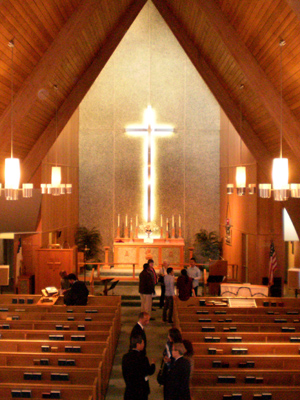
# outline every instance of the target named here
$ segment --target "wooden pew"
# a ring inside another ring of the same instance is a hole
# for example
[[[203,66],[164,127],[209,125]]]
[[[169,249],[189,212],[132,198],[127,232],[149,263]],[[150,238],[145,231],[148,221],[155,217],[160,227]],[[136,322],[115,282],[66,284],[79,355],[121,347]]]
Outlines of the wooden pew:
[[[189,340],[193,343],[194,342],[205,342],[209,343],[220,342],[233,342],[234,344],[233,338],[238,338],[242,340],[237,341],[241,343],[248,342],[248,343],[255,342],[267,342],[271,343],[290,342],[300,342],[300,335],[295,334],[291,333],[275,332],[256,332],[255,335],[251,332],[231,332],[233,333],[215,332],[210,333],[204,332],[195,332],[182,330],[182,334],[183,338]],[[213,338],[210,340],[206,339],[208,338]]]
[[[9,387],[16,387],[20,389],[19,380],[25,390],[32,386],[32,398],[41,398],[42,390],[55,389],[63,386],[62,398],[102,400],[105,394],[121,325],[121,296],[108,296],[104,298],[89,297],[89,302],[87,306],[76,306],[68,307],[64,306],[62,298],[58,299],[56,305],[37,305],[38,298],[34,296],[12,296],[0,297],[0,331],[1,335],[0,346],[0,398],[2,393],[8,393]],[[31,371],[42,371],[42,381],[23,381],[24,377],[20,371],[20,365],[23,371],[27,370],[27,377],[31,375]],[[56,373],[69,374],[69,381],[51,381],[51,372]],[[66,349],[80,349],[81,353],[66,353]],[[66,363],[64,360],[73,360],[74,365],[60,365]],[[36,365],[42,360],[47,360],[48,365]],[[50,340],[49,336],[53,338],[65,340]],[[50,349],[50,352],[42,351],[42,345],[44,350]],[[73,387],[75,391],[70,390],[69,386]],[[86,340],[70,340],[81,338]],[[11,398],[11,394],[7,396]]]
[[[281,324],[271,323],[262,324],[262,323],[212,323],[180,322],[178,326],[183,332],[187,331],[198,332],[206,332],[210,333],[217,332],[236,332],[240,333],[245,332],[264,332],[268,333],[273,332],[288,332],[292,334],[300,332],[300,323],[289,324],[285,323]]]
[[[13,388],[10,383],[0,383],[0,399],[12,399],[12,390],[31,391],[31,398],[34,400],[38,400],[42,399],[42,394],[51,391],[60,392],[60,399],[65,400],[74,400],[97,399],[97,378],[95,378],[93,384],[94,385],[77,385],[45,384],[40,383],[33,386],[27,383],[14,383]]]
[[[239,368],[240,362],[250,373],[256,369],[279,369],[292,370],[300,368],[300,355],[272,355],[268,354],[263,356],[259,355],[255,355],[194,355],[194,366],[195,370],[200,369],[204,369],[213,368],[213,365],[214,361],[221,361],[221,365],[227,364],[229,369],[224,369],[229,372],[231,368],[235,369]],[[212,369],[217,373],[224,368],[220,367]],[[247,367],[247,362],[251,362],[252,367]]]
[[[259,387],[248,386],[228,385],[228,386],[220,388],[217,386],[212,386],[192,387],[191,391],[192,399],[195,400],[224,400],[223,394],[229,396],[236,393],[236,397],[228,397],[230,398],[246,400],[251,400],[255,399],[253,395],[260,395],[264,393],[269,393],[273,396],[269,397],[266,396],[262,399],[283,400],[298,400],[300,393],[300,387],[280,386],[265,386],[263,385]],[[241,394],[241,397],[237,396],[237,394]]]

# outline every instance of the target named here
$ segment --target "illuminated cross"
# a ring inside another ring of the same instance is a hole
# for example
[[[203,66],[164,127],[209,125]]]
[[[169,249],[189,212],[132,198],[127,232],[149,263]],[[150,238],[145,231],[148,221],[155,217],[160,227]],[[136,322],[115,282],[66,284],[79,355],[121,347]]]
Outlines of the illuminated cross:
[[[154,111],[150,105],[149,105],[144,114],[144,126],[140,127],[132,127],[126,128],[126,132],[132,135],[138,136],[143,135],[145,138],[144,145],[145,143],[145,206],[147,222],[151,222],[154,213],[153,210],[154,199],[153,198],[154,174],[153,166],[154,152],[154,137],[159,135],[160,136],[169,136],[173,132],[173,128],[166,126],[160,126],[162,127],[155,126],[155,115]]]

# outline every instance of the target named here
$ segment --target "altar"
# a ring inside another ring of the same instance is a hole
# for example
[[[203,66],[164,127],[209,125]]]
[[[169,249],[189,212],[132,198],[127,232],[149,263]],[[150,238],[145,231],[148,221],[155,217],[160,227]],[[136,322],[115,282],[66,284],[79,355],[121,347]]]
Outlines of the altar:
[[[184,262],[184,240],[180,238],[165,240],[167,239],[153,239],[153,243],[145,243],[143,239],[137,239],[129,240],[125,239],[119,240],[115,240],[114,245],[114,264],[118,264],[118,267],[129,267],[128,263],[137,265],[137,268],[142,269],[143,265],[147,260],[152,259],[154,260],[154,265],[157,266],[161,264],[166,259],[170,265],[183,264]]]

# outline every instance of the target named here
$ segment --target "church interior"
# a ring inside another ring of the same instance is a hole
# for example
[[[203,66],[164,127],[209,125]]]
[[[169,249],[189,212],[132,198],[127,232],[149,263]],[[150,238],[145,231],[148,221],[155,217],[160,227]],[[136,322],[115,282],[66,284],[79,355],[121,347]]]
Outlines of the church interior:
[[[126,352],[130,324],[135,322],[140,309],[138,282],[144,263],[153,258],[157,274],[165,260],[174,268],[177,277],[193,256],[204,273],[200,297],[192,297],[185,304],[174,298],[174,324],[194,346],[195,367],[191,383],[192,399],[299,399],[299,329],[297,291],[300,287],[300,85],[300,6],[297,0],[113,0],[6,0],[0,3],[1,24],[0,31],[0,295],[1,310],[0,338],[7,341],[0,350],[0,399],[17,397],[107,400],[122,398],[124,389],[120,368],[120,356]],[[66,311],[61,298],[55,300],[53,315],[49,304],[40,303],[41,290],[49,286],[59,287],[61,270],[78,275],[94,296],[86,309],[74,309],[75,321],[61,314]],[[51,365],[57,366],[56,330],[63,330],[65,345],[73,348],[72,340],[83,341],[80,352],[88,354],[91,372],[85,375],[84,354],[76,355],[76,370],[65,363],[66,382],[56,379],[61,387],[52,386]],[[159,358],[168,327],[161,322],[161,312],[156,305],[155,320],[148,328],[149,338],[160,345],[149,353]],[[29,354],[38,351],[34,343],[37,339],[49,347],[46,366],[35,360],[43,382],[26,382],[39,379]],[[99,250],[92,256],[90,242],[78,246],[78,226],[98,234]],[[243,289],[245,303],[223,302],[222,297],[215,297],[223,284],[224,292]],[[217,238],[218,254],[203,253],[200,241],[201,232]],[[152,389],[156,378],[150,377],[150,400],[163,398],[161,388]],[[18,164],[17,180],[9,180],[10,161]],[[224,283],[215,290],[209,276],[225,276]],[[19,339],[32,341],[28,350],[15,343]],[[15,372],[13,394],[8,366]],[[100,349],[92,358],[93,346]],[[263,296],[253,295],[255,288]],[[77,330],[86,330],[81,338]]]

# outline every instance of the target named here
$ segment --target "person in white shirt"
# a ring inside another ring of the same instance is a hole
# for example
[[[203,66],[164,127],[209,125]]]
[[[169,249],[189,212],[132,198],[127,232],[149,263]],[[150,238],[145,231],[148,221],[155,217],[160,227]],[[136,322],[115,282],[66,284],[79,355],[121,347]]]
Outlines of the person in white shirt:
[[[189,277],[193,279],[193,288],[195,292],[196,297],[197,295],[199,285],[199,281],[202,280],[202,272],[196,265],[195,266],[196,262],[195,258],[191,258],[190,261],[190,266],[187,270],[187,273]]]
[[[167,270],[167,274],[164,278],[165,288],[165,301],[163,311],[163,321],[167,323],[167,310],[168,312],[168,322],[170,323],[174,322],[172,321],[173,311],[173,297],[175,294],[175,290],[174,285],[175,281],[174,272],[173,268],[169,267]]]
[[[167,269],[169,265],[169,263],[165,260],[164,260],[161,268],[159,271],[158,276],[159,274],[159,279],[158,281],[161,285],[161,293],[159,305],[160,308],[163,308],[164,304],[165,296],[165,291],[164,276],[168,275],[167,274]]]

